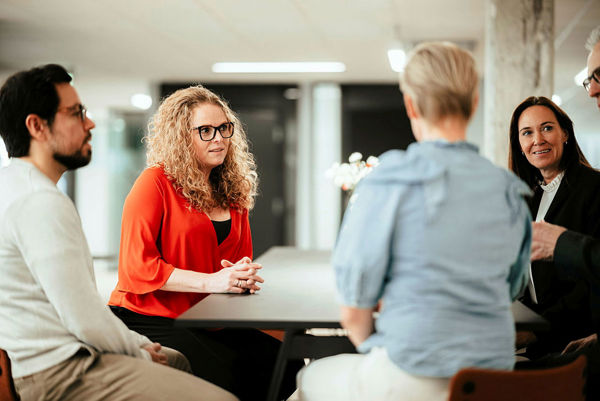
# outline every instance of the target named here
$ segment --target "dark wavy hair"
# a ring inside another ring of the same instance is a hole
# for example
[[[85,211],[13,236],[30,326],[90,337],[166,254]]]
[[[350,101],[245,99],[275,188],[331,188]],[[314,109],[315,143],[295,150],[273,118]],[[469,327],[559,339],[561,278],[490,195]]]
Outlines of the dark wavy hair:
[[[30,114],[35,114],[46,120],[51,127],[54,120],[60,101],[55,85],[61,83],[70,83],[72,78],[62,66],[55,64],[50,64],[19,72],[9,77],[0,90],[0,135],[4,141],[9,157],[21,157],[28,156],[31,138],[25,123],[26,117]]]
[[[532,96],[526,99],[516,107],[512,115],[509,133],[510,142],[508,163],[510,170],[523,180],[533,189],[537,187],[539,183],[543,178],[539,170],[528,162],[527,158],[522,153],[519,138],[518,121],[523,112],[530,107],[535,106],[543,106],[552,111],[556,118],[559,125],[568,136],[567,143],[564,145],[562,157],[559,164],[559,170],[564,171],[575,165],[580,165],[591,169],[590,165],[583,154],[578,144],[574,133],[573,122],[565,112],[551,100],[542,96],[538,97]]]

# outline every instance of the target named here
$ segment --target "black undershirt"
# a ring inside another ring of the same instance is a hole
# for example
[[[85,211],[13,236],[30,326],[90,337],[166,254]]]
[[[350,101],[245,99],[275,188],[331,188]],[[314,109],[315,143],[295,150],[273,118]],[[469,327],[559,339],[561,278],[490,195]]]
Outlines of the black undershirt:
[[[221,221],[217,221],[211,220],[213,226],[216,233],[217,239],[219,245],[226,239],[230,232],[231,228],[231,219],[227,219],[229,220]]]

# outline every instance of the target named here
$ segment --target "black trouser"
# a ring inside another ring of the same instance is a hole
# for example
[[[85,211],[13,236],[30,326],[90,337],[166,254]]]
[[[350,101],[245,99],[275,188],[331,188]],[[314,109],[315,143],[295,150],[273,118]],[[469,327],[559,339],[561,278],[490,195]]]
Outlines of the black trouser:
[[[515,366],[515,370],[537,369],[541,369],[561,366],[569,363],[575,360],[578,356],[584,354],[587,358],[586,400],[591,401],[596,401],[600,400],[600,344],[595,344],[584,349],[577,351],[564,354],[557,353],[548,355],[538,359],[527,361],[518,362]]]
[[[171,318],[141,315],[124,308],[111,306],[111,310],[131,329],[165,346],[178,350],[188,358],[194,375],[217,385],[233,393],[243,401],[264,401],[267,397],[268,389],[281,342],[274,338],[255,329],[225,329],[213,330],[175,327]],[[304,363],[289,363],[282,384],[279,399],[287,399],[295,389],[295,376]]]

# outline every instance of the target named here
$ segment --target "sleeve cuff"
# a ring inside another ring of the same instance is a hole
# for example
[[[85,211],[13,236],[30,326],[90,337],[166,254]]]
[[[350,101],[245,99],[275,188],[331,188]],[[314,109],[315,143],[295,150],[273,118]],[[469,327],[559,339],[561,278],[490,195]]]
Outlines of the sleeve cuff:
[[[368,309],[372,308],[376,306],[379,300],[372,301],[366,300],[359,300],[348,297],[344,297],[341,293],[338,297],[338,299],[341,305],[351,307],[363,309]]]
[[[152,362],[152,358],[150,354],[147,350],[140,348],[140,354],[142,359]]]

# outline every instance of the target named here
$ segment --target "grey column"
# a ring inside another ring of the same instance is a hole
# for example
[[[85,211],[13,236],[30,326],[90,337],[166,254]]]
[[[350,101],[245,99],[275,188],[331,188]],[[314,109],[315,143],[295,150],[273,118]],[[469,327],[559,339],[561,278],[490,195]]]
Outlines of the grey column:
[[[312,221],[312,216],[314,212],[312,205],[312,201],[314,194],[311,182],[312,164],[313,166],[312,153],[312,145],[313,141],[312,130],[312,83],[305,82],[299,85],[300,95],[297,105],[297,113],[298,129],[296,163],[297,172],[296,189],[296,220],[295,225],[296,231],[295,236],[296,242],[296,246],[302,249],[311,249],[314,232]]]
[[[317,83],[313,89],[312,130],[312,144],[313,166],[312,170],[313,204],[313,212],[312,218],[314,233],[312,240],[312,248],[319,249],[332,249],[335,243],[340,224],[341,208],[341,189],[334,186],[330,179],[326,177],[325,172],[336,162],[340,162],[342,131],[341,133],[342,107],[342,95],[340,85],[336,83]]]
[[[312,84],[306,83],[299,86],[301,94],[298,110],[297,177],[296,206],[296,246],[302,249],[332,249],[339,229],[341,210],[341,190],[326,178],[325,173],[332,164],[340,161],[341,147],[341,87],[334,83],[320,83]]]
[[[554,54],[554,0],[488,0],[486,12],[486,34],[484,88],[485,97],[484,124],[484,155],[498,165],[506,167],[508,156],[508,131],[513,110],[525,98],[533,95],[551,97],[553,92]]]

